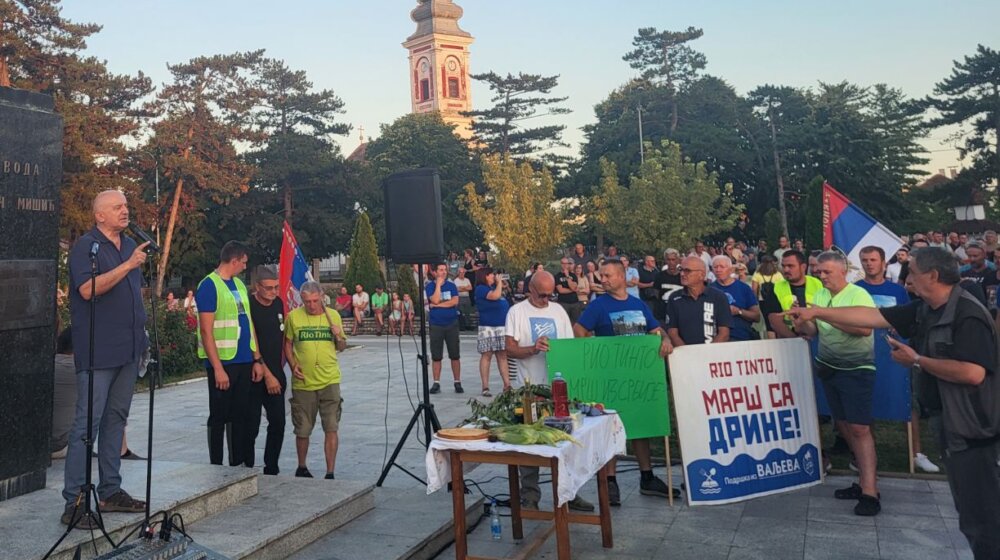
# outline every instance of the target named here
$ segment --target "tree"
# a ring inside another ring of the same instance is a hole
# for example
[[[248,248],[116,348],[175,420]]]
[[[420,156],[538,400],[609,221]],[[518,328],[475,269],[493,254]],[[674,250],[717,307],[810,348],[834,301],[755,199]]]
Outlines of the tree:
[[[628,188],[620,186],[614,164],[605,161],[601,185],[596,193],[595,216],[620,247],[632,252],[654,253],[668,246],[683,247],[692,246],[694,241],[711,235],[729,231],[735,226],[742,207],[732,202],[730,185],[720,189],[716,174],[707,170],[705,162],[694,163],[683,159],[680,146],[665,139],[658,149],[650,149],[638,175],[631,176]]]
[[[255,155],[266,163],[260,166],[259,184],[280,193],[283,201],[285,220],[294,224],[293,205],[293,192],[323,188],[329,185],[314,180],[331,161],[336,149],[332,142],[332,136],[349,134],[351,125],[336,122],[337,116],[344,113],[344,102],[331,90],[313,91],[313,85],[304,71],[294,71],[288,68],[282,60],[262,59],[257,77],[257,88],[262,95],[255,110],[256,125],[267,137]]]
[[[382,206],[381,191],[376,186],[390,174],[414,168],[436,168],[440,174],[443,227],[446,247],[457,248],[475,246],[482,240],[482,233],[460,206],[458,201],[467,183],[480,183],[479,165],[465,142],[454,133],[454,127],[445,123],[439,113],[408,114],[387,125],[382,125],[380,137],[369,143],[365,155],[373,174],[371,197],[362,201],[372,215],[376,224],[382,224],[381,210]]]
[[[484,231],[486,243],[494,249],[498,261],[511,270],[526,270],[532,261],[547,261],[553,250],[560,246],[564,238],[564,231],[562,215],[555,205],[554,195],[555,191],[551,174],[547,169],[536,170],[527,162],[519,163],[496,154],[482,156],[483,190],[479,192],[474,184],[466,185],[463,201],[472,219]]]
[[[355,285],[361,284],[369,293],[379,286],[386,287],[379,264],[378,251],[368,214],[363,212],[358,215],[353,237],[351,241],[348,266],[344,279],[344,285],[348,286],[350,291]]]
[[[979,176],[1000,185],[1000,107],[1000,51],[979,44],[974,55],[964,57],[963,62],[955,61],[951,75],[935,85],[934,96],[927,99],[927,103],[939,112],[939,116],[931,121],[933,126],[952,125],[971,126],[972,130],[961,149],[961,157],[972,155],[973,167]]]
[[[159,267],[156,293],[161,294],[168,268],[174,234],[183,208],[185,217],[190,213],[203,211],[208,205],[226,203],[246,192],[254,170],[236,151],[236,144],[260,141],[261,135],[252,128],[251,111],[260,97],[260,91],[253,86],[252,74],[261,60],[264,51],[249,52],[196,58],[186,63],[168,66],[174,81],[162,89],[150,110],[164,117],[153,125],[154,136],[150,145],[160,153],[164,177],[172,183],[168,220]]]
[[[56,110],[64,119],[61,201],[61,235],[71,241],[92,227],[91,202],[99,191],[111,188],[122,190],[129,199],[133,216],[143,220],[152,215],[139,195],[138,169],[129,158],[123,139],[134,135],[139,126],[136,107],[139,100],[151,91],[150,81],[140,73],[136,76],[118,75],[108,72],[105,62],[81,54],[86,45],[86,39],[100,30],[99,25],[75,23],[61,16],[58,0],[0,0],[0,85],[41,92],[53,96]]]
[[[663,85],[671,105],[669,133],[672,137],[678,126],[679,118],[677,96],[686,90],[689,85],[695,81],[698,72],[704,69],[707,63],[706,57],[686,44],[701,37],[704,31],[691,27],[682,32],[661,31],[651,27],[639,29],[632,43],[635,48],[622,57],[633,68],[641,71],[644,79]]]
[[[472,129],[475,142],[483,146],[487,153],[498,153],[505,159],[510,155],[520,158],[531,156],[555,147],[569,147],[560,139],[565,126],[555,125],[524,127],[523,121],[543,116],[568,114],[571,110],[557,106],[568,97],[549,97],[552,91],[558,84],[559,75],[549,76],[521,73],[516,76],[509,73],[505,76],[490,72],[470,76],[476,80],[485,82],[491,89],[493,108],[466,112],[462,115],[474,118]],[[549,153],[541,155],[539,159],[557,165],[566,163],[566,159]]]
[[[396,269],[397,279],[396,292],[402,300],[404,294],[409,294],[416,307],[419,295],[416,280],[414,277],[414,272],[411,265],[398,265]]]
[[[774,178],[777,191],[777,199],[782,235],[789,236],[784,175],[782,169],[782,154],[788,147],[803,140],[804,123],[808,115],[808,106],[804,97],[795,89],[788,87],[779,87],[766,85],[753,90],[748,96],[766,129],[770,141],[769,145]]]

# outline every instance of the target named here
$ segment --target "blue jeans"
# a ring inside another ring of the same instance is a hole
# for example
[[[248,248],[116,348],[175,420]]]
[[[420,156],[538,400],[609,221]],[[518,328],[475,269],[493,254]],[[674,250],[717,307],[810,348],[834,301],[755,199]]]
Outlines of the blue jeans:
[[[106,499],[120,490],[121,485],[120,464],[121,448],[138,372],[137,362],[133,361],[120,367],[94,370],[93,417],[93,438],[99,438],[98,458],[99,483],[96,491],[100,499]],[[85,462],[92,459],[86,456],[85,440],[87,429],[87,401],[89,376],[85,370],[77,373],[77,396],[75,419],[69,435],[68,448],[65,466],[65,482],[62,494],[67,503],[73,503],[85,482]]]

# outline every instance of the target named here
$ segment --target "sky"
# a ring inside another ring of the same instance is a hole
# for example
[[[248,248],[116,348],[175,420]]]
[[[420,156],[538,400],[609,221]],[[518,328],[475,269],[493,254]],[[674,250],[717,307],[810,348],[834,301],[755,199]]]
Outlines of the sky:
[[[566,97],[570,115],[538,119],[537,124],[566,124],[564,138],[576,150],[584,138],[580,128],[594,121],[593,106],[637,74],[621,58],[639,27],[679,30],[692,26],[704,29],[704,36],[690,45],[707,56],[707,73],[726,79],[741,95],[764,83],[810,88],[819,82],[886,83],[915,98],[932,94],[935,83],[949,75],[955,60],[974,53],[978,43],[999,49],[1000,2],[993,0],[932,1],[928,0],[842,0],[837,2],[754,0],[675,1],[671,0],[456,0],[465,11],[459,26],[472,34],[470,71],[522,72],[561,76],[555,94]],[[89,39],[87,53],[107,61],[112,73],[144,73],[159,86],[169,79],[167,64],[183,62],[197,56],[265,49],[268,56],[283,59],[291,68],[305,70],[318,89],[332,89],[347,105],[342,120],[355,126],[350,136],[339,140],[347,154],[357,146],[361,126],[367,137],[377,136],[379,127],[410,111],[407,53],[400,44],[416,29],[409,15],[417,0],[62,0],[63,15],[74,21],[102,24],[103,30]],[[928,171],[962,165],[943,128],[926,139]],[[488,106],[489,90],[475,82],[471,96],[475,107]]]

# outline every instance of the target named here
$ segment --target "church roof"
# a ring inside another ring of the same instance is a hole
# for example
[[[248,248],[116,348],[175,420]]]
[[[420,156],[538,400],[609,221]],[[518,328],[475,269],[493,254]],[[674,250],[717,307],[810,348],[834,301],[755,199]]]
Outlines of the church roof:
[[[416,32],[407,39],[408,41],[436,33],[440,34],[467,37],[471,37],[471,34],[461,29],[458,25],[458,21],[463,14],[463,9],[451,0],[418,0],[419,4],[411,13],[411,19],[418,24]]]

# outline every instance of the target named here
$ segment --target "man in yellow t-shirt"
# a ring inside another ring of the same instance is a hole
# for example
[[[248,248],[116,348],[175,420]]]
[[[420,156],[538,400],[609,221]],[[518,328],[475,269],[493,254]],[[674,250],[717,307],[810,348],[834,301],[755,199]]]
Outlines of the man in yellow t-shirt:
[[[306,465],[309,440],[318,412],[325,433],[326,479],[334,479],[335,463],[339,443],[338,430],[342,404],[340,389],[341,374],[336,353],[346,348],[346,337],[339,314],[326,309],[323,302],[324,293],[319,283],[310,281],[300,286],[300,295],[304,305],[289,312],[285,326],[285,355],[293,374],[292,386],[291,413],[296,441],[298,464],[295,476],[313,478]]]

